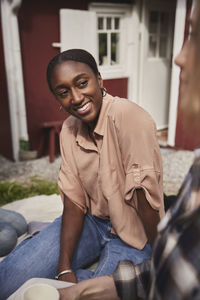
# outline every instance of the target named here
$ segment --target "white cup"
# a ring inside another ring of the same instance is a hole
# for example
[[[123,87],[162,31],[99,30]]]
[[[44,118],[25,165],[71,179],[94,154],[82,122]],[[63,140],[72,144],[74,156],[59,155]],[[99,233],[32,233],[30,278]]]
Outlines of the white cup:
[[[35,284],[27,288],[24,293],[24,300],[59,300],[59,293],[56,288],[50,285],[41,283],[42,284]]]

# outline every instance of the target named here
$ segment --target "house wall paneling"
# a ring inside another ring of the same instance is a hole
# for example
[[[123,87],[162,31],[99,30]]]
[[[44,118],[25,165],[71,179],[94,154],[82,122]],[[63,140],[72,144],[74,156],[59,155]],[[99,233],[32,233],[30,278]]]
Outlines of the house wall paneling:
[[[12,146],[11,133],[10,120],[9,107],[7,90],[7,86],[5,70],[4,52],[3,49],[2,31],[1,20],[1,10],[0,12],[0,67],[0,83],[1,81],[0,90],[0,101],[1,105],[0,114],[0,141],[1,139],[0,148],[0,155],[2,155],[7,158],[12,159],[13,159]]]
[[[123,98],[127,98],[128,86],[128,78],[120,78],[116,79],[111,79],[105,80],[103,81],[104,85],[105,89],[106,87],[107,92],[113,96],[117,96]],[[132,98],[131,100],[133,100]]]
[[[52,42],[59,42],[59,8],[87,9],[87,5],[86,1],[79,0],[73,1],[57,0],[59,1],[49,0],[45,0],[41,1],[37,0],[31,0],[29,1],[23,0],[20,8],[18,17],[19,23],[23,67],[25,94],[27,117],[29,140],[31,149],[38,149],[40,140],[42,134],[41,123],[45,121],[52,121],[63,120],[66,118],[66,114],[62,112],[59,112],[59,106],[55,99],[49,90],[46,81],[46,68],[49,60],[59,52],[59,48],[52,47]]]

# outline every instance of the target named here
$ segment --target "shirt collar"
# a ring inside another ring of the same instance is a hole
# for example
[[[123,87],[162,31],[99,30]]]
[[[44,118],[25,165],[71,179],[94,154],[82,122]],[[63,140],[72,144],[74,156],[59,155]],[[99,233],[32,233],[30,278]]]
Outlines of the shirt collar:
[[[106,121],[109,109],[111,105],[114,101],[114,99],[111,95],[107,94],[103,99],[101,108],[99,116],[94,132],[95,133],[101,136],[104,136],[105,127]],[[78,144],[82,147],[86,149],[92,150],[96,150],[96,147],[89,136],[88,130],[88,126],[82,122],[80,121],[78,125],[78,128],[76,140]]]
[[[105,125],[106,119],[108,112],[109,109],[111,104],[113,103],[114,99],[111,95],[107,94],[103,98],[102,105],[98,120],[96,126],[94,130],[95,133],[99,135],[104,136]]]

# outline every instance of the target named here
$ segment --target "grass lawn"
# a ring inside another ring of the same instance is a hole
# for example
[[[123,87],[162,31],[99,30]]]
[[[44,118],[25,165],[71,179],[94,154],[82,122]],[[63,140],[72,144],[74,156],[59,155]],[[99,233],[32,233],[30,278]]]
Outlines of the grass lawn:
[[[35,196],[38,195],[47,195],[56,194],[60,193],[58,191],[57,182],[52,182],[35,178],[32,178],[30,182],[30,183],[23,184],[18,182],[14,182],[4,181],[0,182],[0,206],[11,202],[17,200]]]

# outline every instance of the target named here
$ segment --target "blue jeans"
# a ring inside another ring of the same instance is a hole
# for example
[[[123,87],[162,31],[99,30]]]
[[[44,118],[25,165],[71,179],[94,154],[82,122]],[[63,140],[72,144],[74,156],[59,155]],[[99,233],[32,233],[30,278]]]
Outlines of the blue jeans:
[[[119,261],[124,260],[131,260],[135,264],[141,263],[145,259],[149,258],[152,252],[149,244],[147,243],[143,250],[139,250],[131,247],[126,244],[118,237],[110,233],[111,225],[110,220],[103,220],[97,217],[86,214],[82,233],[75,251],[72,264],[72,268],[76,275],[79,282],[86,279],[108,274],[111,274],[115,269]],[[28,279],[35,277],[54,278],[56,274],[58,263],[60,247],[60,240],[61,218],[60,217],[34,237],[25,240],[0,263],[0,300],[5,299],[24,283]],[[98,260],[97,268],[93,271],[84,269]]]

